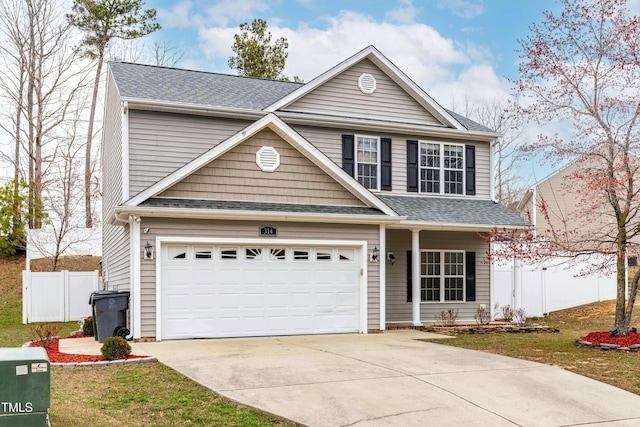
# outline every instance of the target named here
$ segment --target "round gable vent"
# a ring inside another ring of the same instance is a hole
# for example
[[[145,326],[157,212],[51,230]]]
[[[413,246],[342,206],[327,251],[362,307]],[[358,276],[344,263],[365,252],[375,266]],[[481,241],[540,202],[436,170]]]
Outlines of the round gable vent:
[[[361,92],[367,94],[371,94],[375,92],[376,88],[376,81],[373,75],[367,73],[363,73],[358,80],[358,86]]]
[[[260,148],[256,154],[256,163],[262,171],[269,172],[273,172],[279,167],[280,163],[280,155],[274,147],[266,146]]]

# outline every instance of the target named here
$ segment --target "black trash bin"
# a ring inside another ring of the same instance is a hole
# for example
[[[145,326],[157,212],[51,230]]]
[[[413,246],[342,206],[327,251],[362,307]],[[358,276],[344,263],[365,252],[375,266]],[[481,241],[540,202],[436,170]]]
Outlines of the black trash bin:
[[[94,326],[94,337],[98,342],[103,343],[106,338],[114,336],[127,337],[130,333],[126,326],[126,311],[129,305],[130,292],[126,291],[95,291],[91,294],[89,302],[92,306]]]

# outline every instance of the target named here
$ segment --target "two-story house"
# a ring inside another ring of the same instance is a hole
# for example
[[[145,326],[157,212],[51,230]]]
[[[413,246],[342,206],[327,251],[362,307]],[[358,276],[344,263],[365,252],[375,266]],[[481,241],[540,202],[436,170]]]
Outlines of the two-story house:
[[[103,144],[104,239],[103,268],[108,287],[131,291],[130,328],[135,338],[170,339],[362,332],[385,329],[389,325],[430,323],[441,310],[458,309],[460,320],[472,321],[479,304],[490,305],[490,268],[482,262],[488,247],[477,234],[495,227],[522,228],[525,221],[493,201],[492,146],[499,134],[442,107],[371,45],[305,84],[125,63],[110,63],[108,69]]]

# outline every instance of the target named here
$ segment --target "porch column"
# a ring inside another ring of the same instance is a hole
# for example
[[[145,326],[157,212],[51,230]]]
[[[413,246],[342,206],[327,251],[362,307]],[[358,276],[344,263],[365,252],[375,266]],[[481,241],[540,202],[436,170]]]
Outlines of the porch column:
[[[420,229],[412,229],[412,257],[411,262],[412,270],[412,324],[415,326],[420,326],[423,324],[420,320],[420,244],[419,239],[420,233]]]
[[[380,239],[379,266],[380,270],[379,275],[380,275],[379,286],[379,328],[381,331],[386,329],[386,229],[385,224],[380,224]]]

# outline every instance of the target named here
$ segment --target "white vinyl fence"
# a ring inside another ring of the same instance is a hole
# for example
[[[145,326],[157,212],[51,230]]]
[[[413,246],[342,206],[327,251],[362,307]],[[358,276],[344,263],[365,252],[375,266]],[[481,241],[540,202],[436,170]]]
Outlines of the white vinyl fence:
[[[59,322],[79,320],[92,314],[92,308],[89,302],[90,294],[94,291],[99,289],[99,280],[98,271],[84,272],[71,272],[67,271],[57,272],[39,272],[23,271],[23,323],[42,322]]]
[[[615,273],[608,275],[591,275],[583,277],[578,276],[581,270],[580,266],[567,267],[549,264],[531,265],[524,265],[518,261],[505,265],[493,265],[492,310],[496,303],[501,306],[509,304],[513,309],[524,308],[528,317],[540,317],[550,312],[578,306],[594,302],[616,299],[616,277]]]

